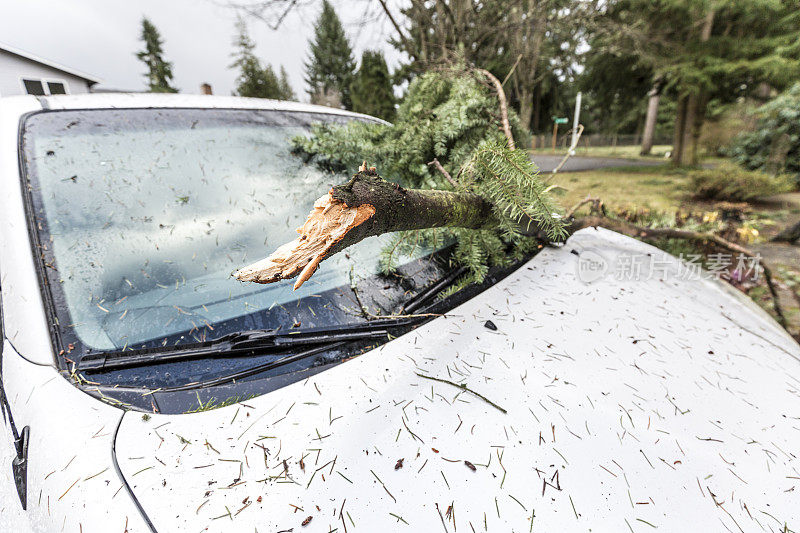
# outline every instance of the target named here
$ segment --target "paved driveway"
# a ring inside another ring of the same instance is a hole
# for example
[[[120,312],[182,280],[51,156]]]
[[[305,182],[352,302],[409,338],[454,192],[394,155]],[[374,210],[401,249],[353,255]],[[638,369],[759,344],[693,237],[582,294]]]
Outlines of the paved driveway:
[[[619,158],[599,157],[592,157],[572,156],[560,171],[561,172],[592,170],[611,167],[632,166],[653,166],[663,164],[666,160],[643,161]],[[561,155],[533,155],[532,159],[539,167],[541,172],[551,172],[560,162],[564,157]]]

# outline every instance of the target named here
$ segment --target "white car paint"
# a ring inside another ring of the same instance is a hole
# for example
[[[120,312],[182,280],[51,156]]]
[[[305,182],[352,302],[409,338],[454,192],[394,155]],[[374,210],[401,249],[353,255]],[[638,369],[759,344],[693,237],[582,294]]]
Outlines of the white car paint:
[[[667,278],[624,282],[607,279],[586,285],[576,277],[576,258],[570,250],[600,250],[608,257],[627,254],[663,254],[648,245],[607,231],[588,229],[575,234],[563,248],[544,250],[527,265],[476,298],[393,342],[333,369],[270,394],[215,411],[179,416],[156,415],[146,421],[131,412],[124,417],[118,443],[120,466],[159,531],[328,531],[346,524],[351,531],[604,531],[649,531],[652,525],[667,531],[776,530],[800,520],[798,497],[800,426],[800,349],[773,321],[712,282],[675,280],[678,263],[673,257]],[[418,373],[462,383],[509,411],[505,414],[480,399],[453,386],[420,378]],[[487,319],[497,324],[497,332],[483,327]],[[455,521],[445,515],[452,504]],[[306,530],[300,524],[312,515]]]
[[[301,382],[233,406],[196,414],[144,416],[110,407],[77,390],[56,371],[23,212],[16,151],[20,116],[42,106],[36,97],[0,99],[0,184],[4,193],[0,213],[0,262],[5,330],[2,377],[17,427],[31,426],[27,511],[21,510],[9,469],[13,450],[7,421],[0,432],[0,531],[160,531],[456,531],[607,531],[692,530],[779,531],[786,525],[797,530],[800,426],[800,347],[763,312],[726,285],[710,281],[677,279],[677,259],[668,260],[671,276],[639,281],[619,281],[607,276],[587,284],[576,277],[576,252],[598,251],[610,262],[624,255],[661,252],[634,240],[603,230],[582,230],[560,248],[546,249],[506,279],[444,316],[367,354]],[[128,107],[189,107],[310,109],[303,105],[213,96],[109,95],[42,98],[48,109]],[[461,383],[508,411],[504,413],[465,390],[419,377],[417,373]],[[487,319],[497,324],[497,332],[483,326]]]

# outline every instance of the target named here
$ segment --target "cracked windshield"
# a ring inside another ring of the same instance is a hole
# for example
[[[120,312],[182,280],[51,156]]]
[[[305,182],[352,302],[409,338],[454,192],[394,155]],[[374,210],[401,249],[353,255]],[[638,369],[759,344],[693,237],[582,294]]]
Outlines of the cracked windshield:
[[[62,332],[88,349],[113,351],[207,341],[229,332],[215,327],[217,323],[234,320],[235,330],[276,327],[259,319],[259,313],[279,307],[285,310],[302,299],[376,273],[380,250],[387,237],[369,239],[323,263],[315,277],[296,292],[289,283],[265,285],[239,283],[229,275],[236,269],[261,259],[279,245],[295,238],[315,200],[346,176],[324,171],[291,152],[291,138],[307,134],[312,123],[323,121],[345,122],[351,117],[278,111],[164,109],[160,110],[110,110],[41,113],[27,118],[25,134],[25,161],[34,194],[34,206],[45,254],[55,260],[47,266],[57,271],[57,286],[52,289]],[[290,311],[279,326],[292,327]]]

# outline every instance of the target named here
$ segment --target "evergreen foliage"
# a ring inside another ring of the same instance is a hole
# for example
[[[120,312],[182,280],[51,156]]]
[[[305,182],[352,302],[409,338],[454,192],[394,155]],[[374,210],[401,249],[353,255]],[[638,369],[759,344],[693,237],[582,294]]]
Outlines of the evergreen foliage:
[[[351,86],[352,109],[357,112],[368,114],[389,121],[394,120],[395,112],[395,101],[390,73],[382,52],[367,50],[362,54],[360,67]]]
[[[278,78],[270,65],[263,66],[254,53],[255,44],[249,36],[245,21],[240,18],[237,22],[237,29],[238,33],[234,43],[236,50],[234,54],[235,61],[229,67],[239,69],[239,74],[235,82],[234,95],[247,97],[264,98],[283,100],[294,100],[295,96],[288,81],[285,69],[281,67],[281,79]]]
[[[429,163],[436,158],[451,175],[458,190],[473,192],[493,203],[498,224],[494,229],[478,230],[447,227],[397,233],[383,252],[381,262],[384,271],[391,271],[400,257],[440,246],[446,242],[454,243],[453,262],[469,267],[469,274],[455,290],[467,283],[482,281],[491,265],[504,265],[538,246],[537,239],[525,236],[531,218],[551,240],[562,240],[566,235],[564,224],[526,150],[510,150],[501,128],[498,97],[472,71],[460,66],[429,72],[415,79],[410,86],[406,97],[399,107],[394,125],[354,122],[344,125],[317,125],[310,138],[301,137],[294,140],[296,151],[327,169],[352,171],[364,160],[375,166],[383,177],[409,187],[453,190],[453,185]],[[523,146],[529,144],[515,114],[511,112],[510,120],[518,145]]]
[[[678,142],[672,152],[676,163],[696,163],[696,144],[711,101],[727,103],[756,90],[762,81],[782,90],[800,76],[800,11],[796,0],[733,0],[722,2],[711,0],[609,0],[596,22],[599,42],[606,44],[593,49],[590,54],[599,53],[633,57],[637,65],[666,80],[666,90],[674,92],[685,105],[678,108],[675,122]]]
[[[729,152],[735,161],[749,169],[758,169],[770,172],[787,172],[800,175],[800,82],[776,98],[758,109],[757,114],[758,119],[754,131],[742,134],[734,142]]]
[[[347,38],[341,23],[333,7],[327,0],[323,0],[322,11],[314,26],[315,35],[310,44],[310,56],[308,61],[305,65],[308,93],[313,99],[318,96],[337,92],[341,97],[341,102],[346,109],[351,109],[352,103],[350,89],[355,70],[355,62],[350,44]]]
[[[278,85],[282,100],[287,100],[296,101],[297,99],[289,81],[287,72],[283,65],[281,65],[280,70],[280,75]]]
[[[172,63],[166,61],[163,56],[163,43],[158,29],[146,18],[142,18],[142,24],[141,39],[144,44],[144,50],[137,52],[135,56],[147,66],[148,72],[145,74],[150,92],[173,93],[179,92],[175,88],[170,85],[173,77],[172,68]]]

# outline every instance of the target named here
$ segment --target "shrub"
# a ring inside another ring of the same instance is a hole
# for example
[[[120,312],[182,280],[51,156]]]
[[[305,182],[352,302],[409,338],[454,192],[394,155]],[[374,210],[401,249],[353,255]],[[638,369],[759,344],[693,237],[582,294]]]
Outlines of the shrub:
[[[744,201],[778,194],[792,190],[793,186],[792,179],[786,175],[772,176],[762,171],[748,170],[729,162],[725,162],[715,168],[692,171],[688,174],[694,195],[699,198],[719,200]]]
[[[754,170],[762,170],[773,173],[785,172],[793,174],[800,174],[800,82],[760,108],[756,112],[757,121],[754,131],[744,133],[734,140],[728,153],[734,161],[746,168]]]

